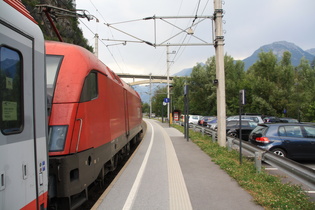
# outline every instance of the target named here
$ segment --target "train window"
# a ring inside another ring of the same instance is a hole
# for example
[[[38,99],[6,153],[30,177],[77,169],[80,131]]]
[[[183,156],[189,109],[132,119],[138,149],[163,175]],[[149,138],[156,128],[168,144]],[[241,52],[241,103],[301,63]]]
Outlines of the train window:
[[[23,94],[23,80],[22,73],[23,75],[22,66],[22,58],[21,54],[17,51],[6,47],[0,46],[0,109],[0,128],[2,133],[6,135],[10,134],[19,133],[22,131],[24,121],[23,116]]]
[[[92,100],[96,98],[97,98],[98,95],[97,74],[96,72],[91,72],[85,79],[81,95],[80,102],[84,102]]]

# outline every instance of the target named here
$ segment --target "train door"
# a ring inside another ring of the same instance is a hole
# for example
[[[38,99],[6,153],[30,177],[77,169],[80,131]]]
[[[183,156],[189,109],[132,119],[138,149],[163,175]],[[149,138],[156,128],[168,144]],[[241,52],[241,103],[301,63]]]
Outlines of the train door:
[[[23,16],[16,15],[16,9],[11,13],[7,12],[13,9],[2,3],[0,3],[1,10],[0,19],[0,116],[0,209],[38,209],[47,207],[47,164],[46,135],[45,98],[43,93],[39,102],[38,101],[35,88],[41,89],[40,93],[44,92],[45,86],[39,87],[35,87],[34,83],[38,76],[42,76],[41,80],[45,82],[44,73],[35,74],[35,64],[38,59],[42,59],[39,67],[41,71],[44,71],[44,55],[38,55],[34,48],[36,39],[21,29],[26,27],[30,30],[34,29],[29,23],[22,18],[22,23],[16,23],[18,26],[10,24],[4,20],[9,16],[10,20]],[[42,46],[42,54],[45,48]],[[22,24],[27,25],[23,28]]]
[[[128,137],[130,133],[128,132],[130,132],[129,129],[129,117],[128,102],[128,98],[127,91],[128,90],[124,89],[124,106],[125,120],[125,124],[126,134]]]

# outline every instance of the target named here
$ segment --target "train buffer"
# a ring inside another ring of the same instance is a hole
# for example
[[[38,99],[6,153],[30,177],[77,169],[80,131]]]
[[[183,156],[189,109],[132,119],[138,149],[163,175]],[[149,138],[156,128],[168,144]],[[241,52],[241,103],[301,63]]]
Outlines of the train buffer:
[[[129,161],[112,183],[99,199],[92,209],[96,209],[100,210],[105,209],[128,209],[143,210],[152,209],[171,210],[176,209],[180,210],[199,209],[231,209],[235,210],[252,209],[263,209],[262,207],[254,203],[253,198],[244,190],[230,177],[214,163],[212,162],[210,157],[204,153],[201,149],[192,142],[185,139],[183,134],[174,128],[170,128],[168,124],[159,122],[151,119],[146,119],[147,129],[142,142]]]

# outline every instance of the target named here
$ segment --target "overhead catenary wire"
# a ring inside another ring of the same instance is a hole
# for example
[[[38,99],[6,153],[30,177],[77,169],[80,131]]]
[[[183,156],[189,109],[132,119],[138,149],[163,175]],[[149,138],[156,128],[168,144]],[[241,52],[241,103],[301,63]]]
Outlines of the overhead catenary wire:
[[[124,70],[121,68],[112,52],[109,50],[108,45],[105,44],[101,39],[100,37],[99,39],[101,42],[106,48],[109,52],[111,56],[114,60],[116,64],[122,73],[124,73]],[[89,0],[92,5],[96,10],[97,12],[104,21],[105,22],[107,22],[103,15],[102,16],[102,12],[101,14],[98,9],[91,0]],[[116,48],[118,52],[124,66],[125,69],[126,67],[125,62],[120,50],[119,49],[118,47]],[[114,38],[114,36],[111,30],[108,31],[110,32],[112,37]]]
[[[176,53],[173,59],[175,63],[179,58],[180,58],[184,51],[185,50],[182,50],[180,55],[178,57],[178,53]],[[204,13],[208,5],[209,1],[210,0],[207,0],[207,1],[200,15],[203,16]],[[199,15],[197,14],[199,9],[200,2],[199,0],[197,8],[195,16],[196,15]],[[179,51],[182,47],[183,46],[179,46],[178,50],[176,51]],[[194,29],[195,31],[198,25],[196,25]],[[188,42],[189,42],[191,38],[190,36]],[[187,35],[187,33],[185,37],[186,39]],[[193,23],[192,24],[193,26]]]
[[[176,49],[176,54],[174,55],[173,59],[174,63],[173,61],[170,66],[171,68],[177,60],[181,57],[184,52],[184,49],[180,52],[180,51],[182,48],[185,48],[185,46],[179,46],[177,50]],[[195,17],[191,25],[192,28],[194,25],[194,23],[197,18],[200,5],[201,0],[199,0],[197,4],[196,12],[195,13]],[[204,14],[205,10],[206,9],[209,2],[209,0],[207,0],[207,1],[202,11],[201,16]],[[183,37],[183,39],[182,43],[184,43],[188,35],[186,32],[184,39]],[[187,42],[189,42],[191,38],[191,36],[190,36]],[[197,28],[197,24],[196,23],[194,30]],[[180,53],[179,55],[179,51]]]
[[[119,64],[111,51],[107,48],[106,49],[108,50],[114,61],[118,67],[118,68],[122,70]],[[88,27],[80,18],[79,20],[93,35],[97,34],[96,32],[92,31],[93,30],[89,28],[91,27]],[[69,5],[65,3],[61,0],[60,2],[68,9],[69,9],[68,6]],[[94,7],[97,11],[99,10],[95,7],[95,6],[91,1],[91,0],[90,1],[90,2]],[[100,42],[106,46],[104,42],[100,39],[99,40]],[[102,18],[105,18],[102,16],[101,14]],[[84,11],[86,11],[85,9]]]
[[[119,69],[123,74],[124,72],[124,71],[120,65],[119,64],[116,58],[112,52],[109,48],[108,45],[105,44],[101,38],[98,38],[99,41],[104,45],[111,56]],[[92,1],[91,0],[89,1],[91,5],[95,8],[96,12],[98,13],[105,23],[107,22],[103,15],[102,16],[102,12],[101,14],[98,9]],[[125,67],[125,63],[120,51],[118,47],[117,49],[119,54],[121,58],[123,64]],[[85,26],[85,27],[91,31],[91,33],[95,35],[97,33],[95,32],[94,32],[85,24],[81,21]],[[113,37],[114,37],[111,31],[112,30],[109,30],[112,36]]]
[[[106,47],[106,48],[112,57],[114,61],[120,70],[123,72],[120,66],[115,57],[112,53],[108,47]],[[92,34],[96,34],[81,20],[80,21]],[[105,47],[106,45],[100,38],[99,41],[103,44],[104,44]]]
[[[104,20],[104,24],[109,27],[110,35],[113,39],[114,41],[115,36],[112,31],[113,28],[118,29],[115,25],[132,23],[133,22],[139,21],[145,19],[136,19],[125,21],[116,22],[112,23],[108,23],[102,15],[106,13],[100,13],[97,7],[93,4],[94,3],[90,0],[90,4],[94,7],[96,11],[98,16],[101,16],[101,19]],[[107,48],[110,46],[116,45],[114,44],[109,44],[105,43],[101,40],[102,36],[101,34],[99,41],[100,40],[103,46],[104,45],[105,45],[113,58],[115,61],[117,66],[119,66],[120,70],[123,71],[121,67],[120,66],[122,64],[117,62],[117,58],[116,53],[115,53]],[[181,45],[176,52],[174,56],[172,56],[171,60],[173,59],[174,62],[177,62],[184,52],[185,47],[184,49]],[[194,13],[195,16],[190,16],[192,18],[196,17],[196,15],[200,18],[198,14],[201,9],[201,0],[197,0],[199,1],[196,1],[196,7]],[[180,43],[188,43],[191,38],[187,39],[188,38],[187,34],[187,30],[184,34]],[[140,38],[136,40],[138,40],[141,42],[148,44],[155,47],[155,42],[152,42],[144,40]],[[114,47],[118,49],[118,50],[120,57],[120,59],[124,59],[124,56],[122,55],[120,50],[121,48],[117,46]],[[180,1],[179,7],[178,14],[180,14],[183,1],[184,0]],[[166,64],[165,62],[160,62],[158,63],[163,63],[163,70],[161,70],[162,72],[165,68]],[[163,57],[162,52],[160,56],[156,56],[160,61],[162,57]],[[171,17],[175,19],[176,18],[182,18],[180,17],[175,17]],[[177,28],[172,26],[173,30]],[[171,63],[171,66],[174,66],[174,63]],[[125,61],[121,62],[125,65]],[[187,29],[183,30],[181,31],[183,32]],[[176,44],[172,45],[176,47]],[[208,5],[209,0],[207,2]],[[135,38],[135,36],[132,37]],[[130,35],[132,34],[127,34]],[[153,65],[156,66],[158,65]]]

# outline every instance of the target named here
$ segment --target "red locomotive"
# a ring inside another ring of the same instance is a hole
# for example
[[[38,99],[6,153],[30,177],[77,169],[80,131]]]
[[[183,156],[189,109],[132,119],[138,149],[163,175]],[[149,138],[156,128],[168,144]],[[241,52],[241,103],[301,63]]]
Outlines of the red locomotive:
[[[78,46],[64,43],[47,41],[46,46],[47,84],[48,102],[49,134],[48,138],[49,146],[49,198],[57,198],[57,205],[73,208],[79,205],[87,199],[87,187],[97,179],[103,179],[107,172],[116,168],[117,162],[121,155],[128,153],[131,139],[136,141],[142,131],[142,116],[141,101],[137,92],[124,82],[112,71],[90,52],[83,48]]]
[[[105,175],[116,168],[119,158],[127,154],[130,149],[130,144],[137,141],[142,132],[142,116],[141,101],[139,95],[113,72],[90,52],[81,47],[65,43],[51,42],[45,43],[42,32],[24,6],[19,0],[0,0],[0,7],[0,107],[0,209],[47,209],[48,205],[56,209],[73,209],[79,206],[88,198],[88,187],[97,180],[104,180]]]

